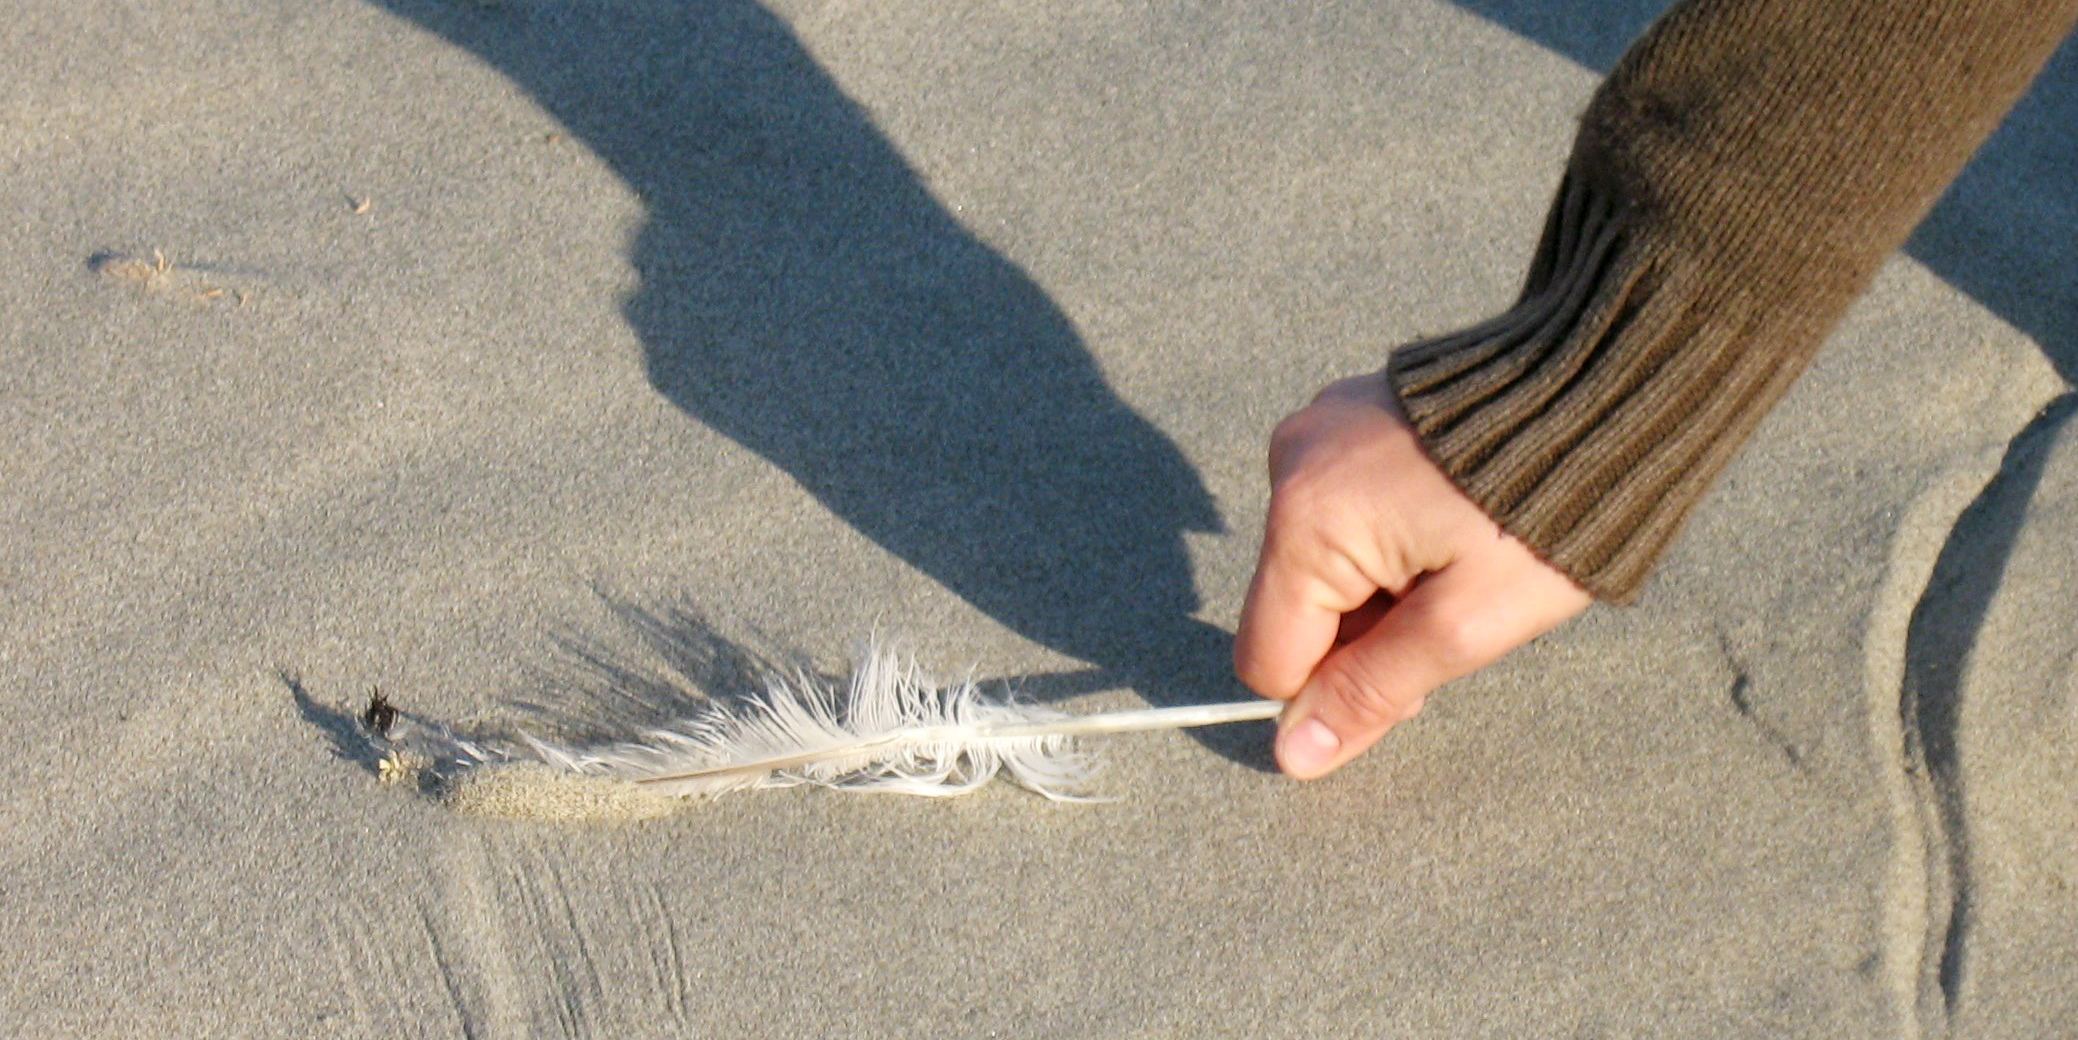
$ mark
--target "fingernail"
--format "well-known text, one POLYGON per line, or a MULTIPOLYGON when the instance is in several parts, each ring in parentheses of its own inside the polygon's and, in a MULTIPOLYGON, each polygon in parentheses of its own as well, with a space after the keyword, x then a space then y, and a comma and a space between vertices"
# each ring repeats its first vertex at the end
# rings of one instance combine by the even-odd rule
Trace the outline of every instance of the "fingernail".
POLYGON ((1324 772, 1341 746, 1341 741, 1326 725, 1317 719, 1307 719, 1283 734, 1279 739, 1278 756, 1288 772, 1302 779, 1310 778, 1324 772))

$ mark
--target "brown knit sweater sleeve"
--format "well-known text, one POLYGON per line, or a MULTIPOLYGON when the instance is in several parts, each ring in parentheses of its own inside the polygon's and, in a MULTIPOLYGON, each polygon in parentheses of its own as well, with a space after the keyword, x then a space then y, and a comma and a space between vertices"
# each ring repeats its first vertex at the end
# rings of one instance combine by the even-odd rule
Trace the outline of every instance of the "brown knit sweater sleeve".
POLYGON ((1433 458, 1499 522, 1601 599, 1628 601, 1702 494, 1890 253, 1896 250, 2078 20, 2078 0, 1687 0, 1668 13, 1627 53, 1590 104, 1519 303, 1494 321, 1394 353, 1388 376, 1433 458))

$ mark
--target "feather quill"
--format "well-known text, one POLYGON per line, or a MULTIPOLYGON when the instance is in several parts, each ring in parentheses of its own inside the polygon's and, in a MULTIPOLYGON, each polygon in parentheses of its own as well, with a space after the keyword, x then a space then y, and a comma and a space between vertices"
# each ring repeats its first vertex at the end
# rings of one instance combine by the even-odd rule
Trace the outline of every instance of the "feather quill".
POLYGON ((913 664, 881 650, 869 650, 843 686, 832 686, 805 674, 771 681, 762 696, 708 710, 623 743, 576 748, 530 737, 494 756, 498 762, 536 761, 563 772, 625 781, 659 796, 706 797, 737 790, 805 785, 946 798, 971 793, 1002 772, 1034 792, 1059 801, 1092 800, 1085 792, 1096 771, 1096 759, 1077 747, 1075 738, 1092 735, 1219 724, 1273 718, 1283 705, 1264 700, 1075 716, 1009 698, 989 698, 971 681, 940 687, 921 676, 913 664))

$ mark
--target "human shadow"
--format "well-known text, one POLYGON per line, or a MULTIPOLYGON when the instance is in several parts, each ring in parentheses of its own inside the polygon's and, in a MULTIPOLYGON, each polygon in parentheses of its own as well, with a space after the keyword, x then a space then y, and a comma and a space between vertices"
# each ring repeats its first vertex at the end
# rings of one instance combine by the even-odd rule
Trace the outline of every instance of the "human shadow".
MULTIPOLYGON (((1109 388, 1069 319, 1028 275, 961 226, 863 111, 817 63, 784 22, 752 0, 493 0, 371 0, 489 62, 528 94, 638 194, 647 212, 630 254, 642 284, 624 304, 656 389, 689 415, 769 460, 850 526, 1022 636, 1103 669, 1159 704, 1245 696, 1227 668, 1230 635, 1191 616, 1198 604, 1183 533, 1222 529, 1213 500, 1176 446, 1109 388)), ((830 595, 871 595, 870 590, 830 588, 830 595)))

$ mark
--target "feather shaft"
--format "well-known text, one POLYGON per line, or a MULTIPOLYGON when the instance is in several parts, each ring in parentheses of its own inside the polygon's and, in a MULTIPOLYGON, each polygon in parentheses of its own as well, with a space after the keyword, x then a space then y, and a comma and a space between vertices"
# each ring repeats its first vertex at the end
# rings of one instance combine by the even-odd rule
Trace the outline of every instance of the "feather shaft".
POLYGON ((988 738, 1016 738, 1094 735, 1196 727, 1273 719, 1286 707, 1283 701, 1257 700, 1208 705, 1191 705, 1121 711, 1035 722, 995 723, 979 725, 977 736, 988 738))
POLYGON ((927 725, 885 733, 831 747, 818 748, 756 760, 635 778, 637 785, 679 785, 744 780, 837 759, 857 759, 909 748, 1015 741, 1194 727, 1273 719, 1284 709, 1282 701, 1253 700, 1241 702, 1144 709, 1039 720, 996 721, 959 725, 927 725))

